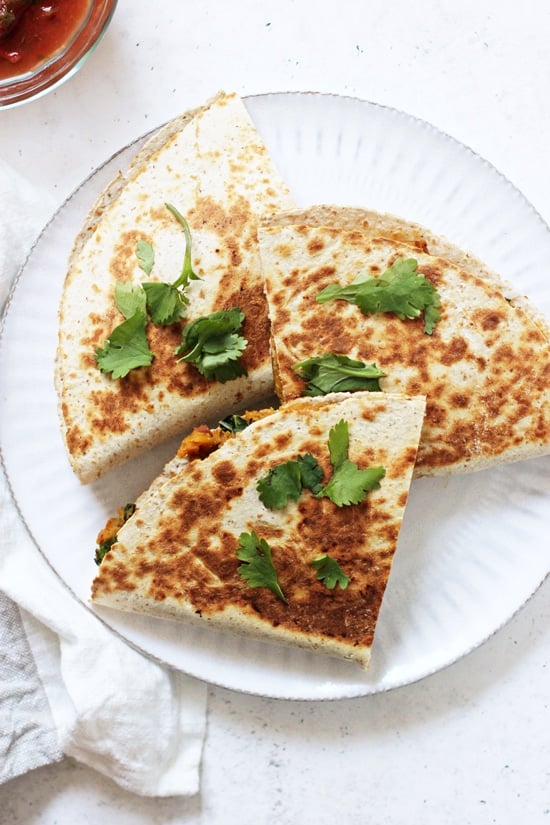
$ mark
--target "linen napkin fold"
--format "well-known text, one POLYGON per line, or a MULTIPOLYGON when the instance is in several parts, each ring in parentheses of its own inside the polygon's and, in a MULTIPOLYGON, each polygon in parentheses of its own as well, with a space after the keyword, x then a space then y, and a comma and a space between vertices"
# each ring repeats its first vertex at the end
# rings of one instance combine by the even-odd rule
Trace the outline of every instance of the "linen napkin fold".
MULTIPOLYGON (((12 499, 4 473, 0 469, 0 782, 68 755, 101 772, 129 791, 146 796, 192 795, 199 791, 200 766, 206 722, 206 684, 156 663, 123 642, 76 600, 47 564, 24 527, 12 499)), ((40 229, 56 207, 50 196, 37 190, 0 159, 0 311, 6 299, 11 283, 40 229)))

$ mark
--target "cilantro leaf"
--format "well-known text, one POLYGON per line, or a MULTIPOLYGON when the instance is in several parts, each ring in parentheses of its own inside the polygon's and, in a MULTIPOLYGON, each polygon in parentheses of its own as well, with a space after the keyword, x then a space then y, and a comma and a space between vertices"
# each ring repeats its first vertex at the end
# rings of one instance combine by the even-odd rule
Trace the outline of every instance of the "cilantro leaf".
POLYGON ((315 568, 317 572, 316 579, 324 583, 327 588, 332 590, 338 585, 342 590, 346 589, 351 579, 345 574, 336 560, 327 554, 322 554, 311 561, 311 566, 315 568))
POLYGON ((441 317, 441 313, 439 309, 440 305, 439 299, 431 305, 424 307, 424 332, 431 335, 437 323, 441 317))
POLYGON ((347 421, 341 419, 329 432, 329 437, 328 444, 331 463, 336 470, 348 457, 349 447, 349 427, 347 421))
POLYGON ((247 340, 238 333, 245 317, 239 307, 228 310, 222 310, 197 319, 185 327, 182 334, 182 344, 176 350, 176 354, 182 356, 179 360, 194 364, 201 374, 209 380, 213 379, 224 383, 247 373, 239 359, 247 345, 247 340))
POLYGON ((116 284, 114 298, 116 307, 127 320, 138 311, 145 313, 146 309, 146 301, 145 294, 140 285, 134 286, 130 280, 126 282, 121 282, 116 284))
POLYGON ((300 468, 301 481, 304 488, 308 489, 314 494, 319 493, 322 488, 323 474, 323 470, 314 457, 309 452, 304 455, 298 455, 297 462, 300 468))
POLYGON ((377 467, 361 469, 349 459, 349 428, 346 420, 342 420, 330 429, 328 444, 333 473, 327 484, 323 486, 323 470, 315 458, 309 453, 276 465, 269 470, 267 475, 258 480, 256 487, 261 501, 267 508, 275 510, 284 508, 290 500, 297 501, 304 489, 308 489, 318 498, 327 497, 339 507, 360 503, 365 499, 367 491, 380 488, 379 482, 385 475, 385 468, 377 467))
POLYGON ((317 461, 310 453, 299 455, 296 459, 286 461, 271 468, 266 475, 258 481, 256 487, 261 501, 269 509, 274 510, 284 508, 290 500, 294 501, 298 500, 304 488, 309 489, 316 495, 322 489, 323 471, 317 461))
POLYGON ((233 414, 219 421, 219 425, 221 429, 232 433, 236 433, 241 432, 249 426, 250 422, 245 418, 236 414, 233 414))
POLYGON ((185 316, 189 302, 187 298, 182 291, 172 284, 161 282, 146 282, 142 285, 146 296, 147 308, 152 321, 158 325, 164 326, 172 324, 185 316))
POLYGON ((361 469, 352 461, 345 459, 335 470, 329 481, 322 491, 321 495, 330 498, 338 507, 361 503, 364 500, 368 491, 380 488, 379 480, 385 476, 385 468, 379 467, 361 469))
POLYGON ((374 364, 369 365, 340 354, 328 353, 320 356, 315 356, 296 364, 293 368, 300 378, 307 382, 307 386, 303 394, 310 397, 322 395, 332 392, 349 392, 358 390, 373 391, 381 391, 379 379, 387 375, 374 364))
POLYGON ((97 348, 95 355, 97 363, 102 373, 111 373, 113 379, 124 378, 133 368, 150 365, 154 357, 149 347, 146 333, 147 317, 144 311, 138 309, 132 316, 113 329, 103 348, 97 348))
POLYGON ((402 320, 418 318, 424 311, 424 333, 432 334, 436 324, 440 319, 440 297, 435 288, 417 269, 417 261, 412 258, 407 259, 399 258, 381 276, 361 278, 349 285, 330 284, 317 295, 317 303, 325 303, 332 300, 344 300, 357 305, 363 314, 368 315, 387 312, 392 313, 402 320))
POLYGON ((155 258, 153 246, 149 242, 142 240, 138 240, 136 247, 136 253, 140 268, 148 275, 150 275, 153 268, 155 258))
POLYGON ((115 535, 99 543, 96 548, 94 558, 95 563, 99 566, 108 552, 111 550, 112 546, 116 543, 118 538, 117 535, 115 535))
POLYGON ((287 600, 280 586, 275 568, 272 559, 271 548, 265 539, 260 539, 254 530, 250 533, 241 533, 237 550, 237 558, 243 563, 238 567, 238 571, 242 578, 248 583, 249 587, 268 587, 278 598, 287 604, 287 600))
POLYGON ((256 487, 261 501, 268 509, 276 510, 284 508, 290 500, 297 501, 302 491, 303 487, 300 466, 297 460, 289 460, 270 469, 267 475, 258 480, 256 487))
POLYGON ((339 507, 362 502, 365 498, 367 492, 380 487, 379 481, 385 476, 385 468, 379 467, 361 469, 353 462, 349 460, 349 427, 346 421, 342 420, 329 431, 329 450, 331 463, 334 471, 328 483, 322 489, 318 495, 321 497, 326 496, 339 507))

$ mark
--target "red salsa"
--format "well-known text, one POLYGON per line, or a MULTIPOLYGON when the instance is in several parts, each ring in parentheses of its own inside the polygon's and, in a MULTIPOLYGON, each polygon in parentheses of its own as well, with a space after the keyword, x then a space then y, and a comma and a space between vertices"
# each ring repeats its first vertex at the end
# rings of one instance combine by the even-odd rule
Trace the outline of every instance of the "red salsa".
POLYGON ((11 26, 0 27, 0 34, 4 32, 0 39, 0 81, 32 70, 44 63, 63 49, 80 29, 88 16, 93 0, 50 0, 50 2, 35 2, 28 3, 0 2, 0 11, 13 9, 15 17, 11 26))

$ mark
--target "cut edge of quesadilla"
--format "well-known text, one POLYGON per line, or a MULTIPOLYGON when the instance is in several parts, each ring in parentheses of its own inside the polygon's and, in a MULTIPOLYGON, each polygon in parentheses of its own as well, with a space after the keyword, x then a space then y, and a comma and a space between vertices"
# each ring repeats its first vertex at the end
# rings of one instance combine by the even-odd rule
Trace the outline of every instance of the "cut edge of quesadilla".
MULTIPOLYGON (((425 406, 425 398, 368 392, 333 394, 319 398, 296 399, 252 423, 205 458, 186 461, 166 472, 138 499, 136 511, 119 530, 117 539, 102 561, 92 587, 92 604, 169 619, 198 622, 261 640, 315 650, 368 667, 379 612, 393 562, 410 487, 425 406), (281 493, 272 476, 277 467, 291 465, 293 474, 298 457, 309 455, 308 465, 321 467, 323 495, 304 484, 283 506, 270 507, 260 495, 260 481, 269 477, 281 493), (378 479, 351 504, 337 503, 327 494, 339 460, 349 462, 341 473, 363 472, 364 487, 370 471, 378 470, 378 479), (270 554, 280 595, 269 577, 256 583, 242 571, 259 559, 262 564, 270 554), (269 545, 245 562, 241 542, 249 546, 253 536, 269 545), (350 441, 338 460, 333 430, 341 434, 344 421, 350 441), (335 577, 326 584, 329 573, 319 573, 326 563, 335 577)), ((347 484, 340 475, 331 483, 335 500, 341 493, 333 490, 347 484)))

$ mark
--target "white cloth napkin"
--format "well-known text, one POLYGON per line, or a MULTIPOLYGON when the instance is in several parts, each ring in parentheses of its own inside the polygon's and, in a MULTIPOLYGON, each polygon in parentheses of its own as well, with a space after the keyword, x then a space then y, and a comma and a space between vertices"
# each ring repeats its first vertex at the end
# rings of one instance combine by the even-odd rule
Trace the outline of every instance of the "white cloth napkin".
MULTIPOLYGON (((105 774, 125 789, 146 796, 192 795, 199 791, 199 775, 206 720, 206 686, 201 682, 153 662, 120 640, 74 598, 50 568, 24 528, 9 492, 4 473, 0 470, 0 782, 68 755, 105 774)), ((0 160, 0 307, 4 305, 11 283, 40 229, 51 215, 55 205, 46 193, 40 192, 0 160)))

